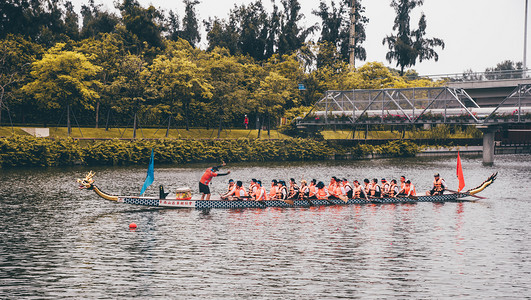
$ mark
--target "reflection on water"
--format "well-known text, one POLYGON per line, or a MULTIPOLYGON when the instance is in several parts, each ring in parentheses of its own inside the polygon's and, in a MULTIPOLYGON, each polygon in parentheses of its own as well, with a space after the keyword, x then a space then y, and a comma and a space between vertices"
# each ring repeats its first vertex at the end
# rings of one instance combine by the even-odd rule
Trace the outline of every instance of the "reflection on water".
MULTIPOLYGON (((490 199, 472 203, 418 204, 343 206, 282 209, 212 210, 208 212, 137 207, 102 200, 91 192, 77 190, 75 178, 83 177, 88 168, 0 170, 0 225, 0 298, 192 298, 292 298, 307 299, 346 298, 523 298, 529 295, 531 243, 529 186, 522 180, 531 176, 531 156, 497 156, 495 167, 483 167, 479 158, 463 158, 463 166, 468 188, 475 186, 496 170, 501 171, 496 183, 482 194, 490 199), (138 230, 128 230, 130 222, 138 223, 138 230)), ((355 178, 397 178, 403 174, 412 179, 420 190, 428 190, 434 172, 441 172, 450 186, 456 186, 455 160, 443 159, 421 159, 233 165, 231 177, 247 182, 252 178, 264 180, 297 178, 327 180, 332 176, 355 178)), ((94 168, 96 184, 106 191, 124 194, 137 194, 145 177, 145 167, 119 167, 115 168, 94 168)), ((164 184, 167 190, 189 185, 196 190, 196 183, 207 165, 156 166, 154 185, 147 192, 156 195, 158 184, 164 184)), ((216 193, 222 192, 229 177, 214 178, 212 189, 216 193)))

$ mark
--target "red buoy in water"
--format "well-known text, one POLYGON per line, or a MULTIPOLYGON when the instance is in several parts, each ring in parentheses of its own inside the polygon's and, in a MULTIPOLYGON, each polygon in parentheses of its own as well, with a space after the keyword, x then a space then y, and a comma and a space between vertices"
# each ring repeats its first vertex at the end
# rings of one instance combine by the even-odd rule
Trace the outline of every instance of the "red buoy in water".
POLYGON ((129 226, 130 229, 136 229, 137 228, 137 224, 135 223, 131 223, 129 226))

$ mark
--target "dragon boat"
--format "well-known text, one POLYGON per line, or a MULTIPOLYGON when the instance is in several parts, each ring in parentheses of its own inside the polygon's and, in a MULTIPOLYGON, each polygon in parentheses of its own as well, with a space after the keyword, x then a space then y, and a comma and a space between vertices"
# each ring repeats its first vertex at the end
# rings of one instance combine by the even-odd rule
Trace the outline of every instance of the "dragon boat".
POLYGON ((188 188, 177 189, 175 195, 167 195, 161 185, 159 197, 127 196, 118 196, 110 195, 100 190, 94 183, 94 178, 95 173, 90 171, 84 179, 77 179, 80 189, 92 190, 101 198, 119 203, 157 207, 174 208, 190 208, 202 210, 213 209, 233 209, 277 207, 281 208, 286 207, 307 207, 316 206, 378 204, 416 203, 421 202, 460 202, 477 201, 477 199, 486 199, 476 195, 494 182, 498 173, 491 174, 485 181, 475 188, 462 192, 454 192, 441 195, 427 196, 404 197, 382 198, 356 199, 348 199, 344 201, 339 199, 333 199, 319 200, 315 199, 279 200, 253 201, 255 200, 233 200, 233 201, 217 199, 203 200, 193 198, 191 190, 188 188), (475 197, 475 199, 470 199, 470 197, 475 197))

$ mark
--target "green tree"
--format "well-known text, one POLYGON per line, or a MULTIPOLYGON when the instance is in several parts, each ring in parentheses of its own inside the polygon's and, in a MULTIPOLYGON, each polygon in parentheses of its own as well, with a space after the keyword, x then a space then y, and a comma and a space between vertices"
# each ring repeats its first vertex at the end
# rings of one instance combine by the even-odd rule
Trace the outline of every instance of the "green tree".
MULTIPOLYGON (((136 0, 125 0, 117 6, 122 15, 122 20, 127 30, 134 34, 141 42, 145 42, 152 47, 161 47, 163 43, 161 35, 162 28, 161 24, 164 16, 153 6, 149 6, 147 9, 142 7, 136 0)), ((139 47, 140 50, 143 47, 139 47)))
POLYGON ((211 92, 212 87, 208 82, 206 78, 204 69, 200 67, 190 59, 190 54, 183 50, 172 53, 172 57, 162 55, 156 58, 150 68, 150 75, 149 80, 151 88, 158 90, 170 112, 174 111, 178 102, 181 106, 181 110, 184 114, 186 125, 186 130, 189 130, 190 124, 190 106, 195 102, 205 99, 209 99, 213 96, 211 92))
POLYGON ((298 0, 281 0, 284 10, 282 14, 280 34, 278 44, 278 51, 277 53, 281 55, 290 53, 300 48, 305 42, 309 35, 317 29, 316 25, 305 28, 301 27, 300 23, 305 16, 301 12, 301 7, 298 0))
POLYGON ((390 62, 397 60, 396 66, 400 66, 400 75, 403 75, 405 67, 415 66, 417 59, 421 62, 425 60, 433 59, 438 62, 438 55, 433 47, 441 47, 444 49, 444 41, 438 38, 428 39, 424 37, 427 24, 425 14, 422 13, 417 30, 410 30, 410 13, 416 7, 422 5, 424 0, 392 0, 390 6, 394 8, 397 15, 394 22, 393 30, 397 31, 396 35, 390 35, 383 39, 382 44, 387 44, 389 49, 386 55, 386 59, 390 62))
POLYGON ((65 44, 58 44, 47 52, 42 59, 33 63, 31 74, 33 80, 24 86, 21 90, 30 95, 45 109, 56 109, 67 108, 67 122, 68 132, 69 136, 71 132, 70 119, 70 114, 71 106, 75 106, 87 110, 92 110, 94 102, 99 96, 95 88, 101 83, 94 79, 101 68, 94 65, 83 54, 73 51, 61 51, 65 44))
POLYGON ((106 11, 102 10, 102 4, 96 5, 93 0, 89 0, 88 5, 82 5, 81 9, 82 23, 82 28, 80 34, 82 38, 95 37, 99 34, 109 33, 114 31, 115 26, 119 23, 120 19, 113 13, 106 11))
POLYGON ((21 36, 8 35, 6 38, 0 40, 0 125, 2 122, 2 110, 7 107, 6 102, 25 80, 29 74, 30 68, 30 64, 36 60, 38 56, 42 54, 43 50, 40 46, 26 40, 21 36))
POLYGON ((486 68, 485 73, 485 77, 490 80, 504 79, 523 78, 523 62, 514 62, 510 60, 506 60, 497 64, 496 67, 490 68, 486 68))
POLYGON ((98 77, 101 84, 98 88, 98 93, 100 97, 96 99, 95 112, 95 128, 99 128, 100 112, 100 105, 103 104, 109 108, 109 113, 112 105, 114 93, 113 94, 112 84, 118 75, 121 62, 126 55, 125 51, 124 42, 117 34, 106 33, 100 34, 99 38, 95 39, 89 39, 83 40, 81 44, 76 50, 83 53, 89 58, 92 63, 101 67, 101 71, 98 73, 98 77))
MULTIPOLYGON (((275 72, 271 72, 266 78, 261 81, 259 87, 254 94, 255 105, 257 106, 257 110, 260 115, 267 117, 268 136, 270 136, 270 123, 272 118, 275 120, 281 117, 286 108, 286 103, 290 101, 290 89, 293 89, 293 83, 283 76, 275 72)), ((260 137, 260 130, 257 136, 260 137)), ((260 128, 261 130, 262 124, 261 123, 260 128)))
POLYGON ((197 15, 195 10, 195 6, 201 2, 197 0, 182 0, 185 5, 185 15, 182 21, 182 32, 180 37, 189 42, 193 47, 197 46, 201 39, 199 31, 199 24, 197 15))

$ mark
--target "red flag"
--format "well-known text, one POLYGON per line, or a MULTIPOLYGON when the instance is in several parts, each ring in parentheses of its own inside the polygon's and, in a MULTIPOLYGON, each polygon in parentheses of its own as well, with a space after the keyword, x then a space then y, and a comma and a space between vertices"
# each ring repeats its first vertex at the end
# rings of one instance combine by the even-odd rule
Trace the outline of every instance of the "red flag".
POLYGON ((464 176, 463 174, 461 162, 460 156, 458 150, 457 163, 457 176, 459 181, 458 192, 460 192, 465 186, 464 176))

